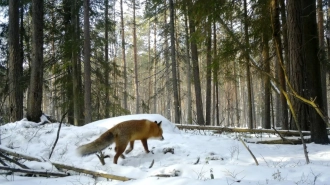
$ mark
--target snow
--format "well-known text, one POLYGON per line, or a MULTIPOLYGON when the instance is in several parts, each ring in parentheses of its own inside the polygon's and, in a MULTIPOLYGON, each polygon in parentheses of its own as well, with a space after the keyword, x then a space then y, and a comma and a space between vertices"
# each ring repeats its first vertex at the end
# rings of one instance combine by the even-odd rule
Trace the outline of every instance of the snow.
MULTIPOLYGON (((99 120, 81 127, 63 124, 60 133, 60 137, 51 158, 49 156, 57 135, 59 123, 46 124, 41 126, 37 123, 30 122, 25 119, 12 123, 6 124, 0 127, 1 137, 1 148, 9 148, 13 151, 38 158, 46 162, 40 162, 23 160, 19 161, 33 170, 59 172, 56 168, 52 166, 50 162, 55 162, 104 173, 128 177, 136 180, 124 182, 100 178, 94 178, 90 175, 80 174, 70 171, 70 176, 64 177, 25 177, 18 173, 14 175, 3 175, 4 170, 0 170, 0 185, 34 185, 39 184, 56 185, 60 184, 75 185, 85 184, 108 185, 144 185, 148 184, 195 185, 217 185, 222 184, 257 185, 310 184, 325 185, 330 183, 330 145, 306 144, 311 164, 306 164, 302 145, 278 145, 246 143, 249 147, 259 162, 259 166, 256 165, 254 160, 238 138, 241 137, 246 141, 266 140, 275 136, 268 134, 256 137, 252 135, 242 135, 230 133, 214 134, 212 132, 179 130, 176 126, 164 117, 158 114, 139 114, 99 120), (80 145, 88 143, 96 139, 104 132, 116 124, 129 119, 148 119, 152 121, 161 121, 165 140, 148 140, 149 149, 153 153, 146 154, 140 142, 136 142, 134 150, 126 155, 126 159, 119 158, 118 165, 113 164, 114 144, 104 151, 111 157, 105 159, 106 165, 102 165, 96 155, 81 157, 77 156, 76 149, 80 145), (164 154, 163 149, 169 147, 174 148, 174 154, 168 153, 164 154), (170 177, 156 177, 163 174, 172 176, 170 177), (154 164, 152 168, 148 167, 154 159, 154 164), (211 180, 211 171, 215 178, 211 180), (194 164, 198 159, 198 164, 194 164)), ((17 166, 10 164, 13 168, 17 166)))

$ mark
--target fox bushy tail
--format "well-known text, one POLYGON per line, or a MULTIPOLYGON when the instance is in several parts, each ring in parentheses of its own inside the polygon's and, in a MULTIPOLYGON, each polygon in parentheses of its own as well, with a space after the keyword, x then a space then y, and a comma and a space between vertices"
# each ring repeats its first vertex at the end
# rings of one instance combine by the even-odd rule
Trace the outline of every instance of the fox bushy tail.
POLYGON ((81 156, 83 156, 95 153, 101 151, 114 142, 114 137, 113 133, 108 130, 108 131, 104 133, 98 138, 94 141, 90 143, 80 146, 77 149, 77 153, 81 156))

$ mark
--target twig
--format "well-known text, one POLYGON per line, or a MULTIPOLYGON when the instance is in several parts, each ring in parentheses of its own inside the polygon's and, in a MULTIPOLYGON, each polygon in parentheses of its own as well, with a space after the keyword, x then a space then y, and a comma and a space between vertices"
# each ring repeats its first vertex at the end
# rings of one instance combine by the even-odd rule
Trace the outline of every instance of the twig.
POLYGON ((276 133, 280 136, 283 141, 286 140, 277 130, 277 129, 274 128, 276 127, 272 127, 276 133))
POLYGON ((49 177, 50 176, 63 177, 68 176, 68 174, 57 172, 40 171, 33 170, 27 169, 21 169, 8 167, 4 166, 0 166, 0 169, 3 170, 4 170, 12 172, 17 172, 33 174, 45 176, 49 177))
POLYGON ((96 154, 96 155, 99 159, 102 165, 105 165, 105 160, 103 159, 111 157, 108 155, 104 155, 104 152, 100 152, 100 155, 96 154))
POLYGON ((63 115, 61 119, 61 122, 60 122, 57 134, 56 139, 52 148, 51 152, 49 156, 49 160, 51 157, 53 152, 58 141, 61 127, 63 121, 65 117, 68 112, 68 109, 63 115))
POLYGON ((154 159, 153 159, 149 167, 150 168, 152 168, 154 164, 154 159))
POLYGON ((110 174, 102 173, 93 171, 75 167, 62 164, 58 164, 58 163, 51 162, 56 168, 63 169, 72 170, 81 173, 83 173, 99 177, 101 177, 109 179, 117 180, 122 181, 126 181, 133 180, 133 178, 124 177, 122 176, 118 176, 110 174))
POLYGON ((253 158, 257 166, 259 165, 257 160, 254 155, 251 151, 246 145, 244 141, 240 138, 239 138, 241 142, 242 142, 244 146, 249 152, 253 158))
POLYGON ((198 164, 200 159, 200 158, 199 156, 197 160, 194 164, 194 165, 198 164))
POLYGON ((292 144, 295 144, 289 140, 285 138, 279 133, 275 127, 272 127, 277 134, 279 135, 283 142, 284 144, 284 142, 288 142, 292 144))
POLYGON ((156 174, 155 177, 174 177, 172 175, 168 174, 156 174))

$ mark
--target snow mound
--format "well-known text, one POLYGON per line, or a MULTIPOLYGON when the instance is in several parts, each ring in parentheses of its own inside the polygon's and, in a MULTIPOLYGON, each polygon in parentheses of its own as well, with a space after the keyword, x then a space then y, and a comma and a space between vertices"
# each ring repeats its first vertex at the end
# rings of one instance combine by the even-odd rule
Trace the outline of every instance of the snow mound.
POLYGON ((159 114, 136 114, 134 115, 128 115, 110 118, 99 120, 88 124, 83 127, 95 127, 95 126, 99 127, 103 127, 109 129, 116 125, 116 124, 120 123, 124 121, 131 120, 136 120, 147 119, 151 121, 158 121, 156 122, 162 121, 161 127, 162 125, 163 132, 169 134, 169 133, 176 134, 174 133, 179 134, 180 132, 180 130, 171 122, 163 116, 159 114))

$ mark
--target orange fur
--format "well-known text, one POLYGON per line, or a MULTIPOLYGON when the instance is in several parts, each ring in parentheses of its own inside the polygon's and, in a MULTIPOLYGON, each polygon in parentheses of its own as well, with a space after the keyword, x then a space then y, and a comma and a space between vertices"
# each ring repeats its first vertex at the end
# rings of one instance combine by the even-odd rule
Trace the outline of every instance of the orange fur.
POLYGON ((163 132, 161 126, 161 122, 157 123, 158 122, 153 122, 149 120, 144 119, 142 120, 130 120, 122 122, 116 125, 104 133, 98 138, 94 141, 90 143, 81 146, 76 149, 80 155, 86 155, 94 153, 101 151, 113 143, 117 144, 115 148, 116 153, 113 162, 117 165, 118 157, 121 156, 124 158, 123 153, 127 146, 130 142, 130 149, 126 150, 126 154, 132 151, 134 147, 134 140, 141 140, 146 153, 149 153, 147 142, 147 139, 152 138, 157 138, 161 140, 164 139, 162 135, 163 132))

